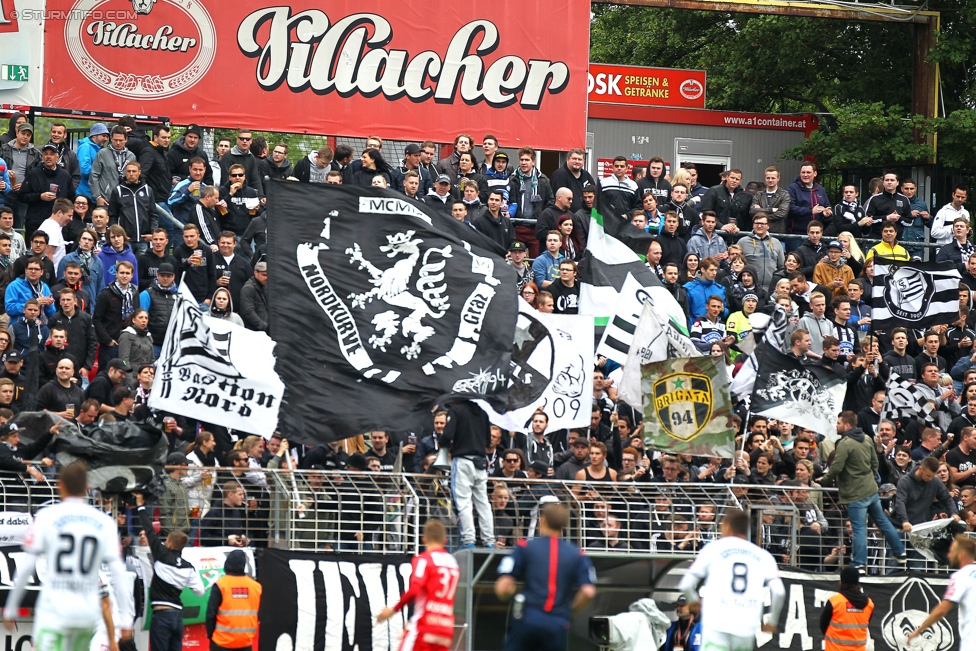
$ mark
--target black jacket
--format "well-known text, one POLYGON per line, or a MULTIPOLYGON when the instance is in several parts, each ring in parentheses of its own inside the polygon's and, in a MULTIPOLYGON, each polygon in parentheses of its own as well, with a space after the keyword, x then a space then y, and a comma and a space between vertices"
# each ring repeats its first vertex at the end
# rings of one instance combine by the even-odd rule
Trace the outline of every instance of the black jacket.
MULTIPOLYGON (((810 281, 813 277, 814 269, 823 257, 827 255, 827 244, 822 239, 818 245, 814 245, 810 240, 804 240, 796 250, 797 254, 802 258, 802 265, 798 270, 802 272, 810 281)), ((828 294, 828 303, 832 298, 832 294, 828 294)))
POLYGON ((195 157, 201 157, 205 162, 205 172, 203 180, 206 185, 214 185, 213 174, 208 155, 202 147, 198 146, 190 150, 186 146, 184 137, 181 137, 172 144, 166 155, 170 176, 179 176, 181 180, 189 177, 189 161, 195 157))
POLYGON ((484 451, 487 447, 490 440, 489 420, 484 410, 472 401, 465 400, 454 403, 448 410, 448 421, 443 434, 440 439, 439 444, 450 449, 454 457, 473 457, 485 460, 484 451))
POLYGON ((7 471, 22 472, 26 472, 27 466, 23 461, 33 459, 43 452, 53 439, 53 435, 49 431, 32 444, 21 444, 16 449, 12 448, 6 443, 0 443, 0 470, 7 471))
POLYGON ((149 185, 155 195, 161 202, 165 202, 168 198, 173 186, 167 158, 168 149, 156 145, 151 142, 147 143, 137 155, 137 159, 141 166, 141 180, 149 185))
POLYGON ((283 165, 276 165, 270 153, 266 158, 269 172, 268 177, 271 179, 286 179, 292 175, 292 166, 289 160, 286 158, 283 165))
POLYGON ((749 210, 753 196, 746 192, 739 185, 731 195, 724 183, 710 187, 702 201, 702 212, 709 211, 715 212, 720 225, 727 225, 733 217, 739 229, 745 231, 751 230, 751 221, 749 217, 749 210))
POLYGON ((85 399, 96 399, 102 404, 115 407, 112 397, 116 387, 109 378, 107 374, 107 370, 100 370, 94 379, 92 379, 85 392, 85 399))
POLYGON ((121 183, 117 186, 110 196, 108 210, 112 223, 121 225, 134 243, 143 242, 142 236, 151 234, 158 225, 155 193, 148 184, 140 180, 137 184, 121 183))
POLYGON ((246 327, 251 330, 269 332, 269 315, 267 303, 267 288, 259 283, 253 276, 245 283, 240 292, 241 298, 239 313, 246 327))
POLYGON ((244 257, 240 255, 234 255, 228 264, 225 259, 219 252, 214 254, 215 276, 217 280, 222 276, 225 271, 230 273, 230 281, 227 287, 231 295, 233 305, 239 307, 241 303, 241 291, 248 280, 252 278, 253 274, 253 270, 249 261, 244 257))
POLYGON ((596 183, 590 173, 584 169, 582 169, 578 178, 573 175, 565 164, 554 172, 550 179, 550 185, 554 197, 556 192, 560 188, 565 187, 571 190, 573 195, 570 211, 574 212, 580 209, 583 205, 583 200, 582 193, 584 185, 588 183, 596 189, 596 183))
POLYGON ((192 250, 184 243, 177 245, 174 250, 174 254, 179 264, 176 270, 176 277, 181 278, 198 302, 202 302, 211 298, 216 288, 216 280, 214 262, 214 255, 209 247, 204 247, 199 241, 196 249, 192 250), (195 250, 202 251, 202 264, 196 266, 189 263, 189 259, 195 250))
POLYGON ((200 540, 202 546, 225 546, 230 535, 246 535, 246 511, 240 507, 230 507, 222 502, 218 504, 214 504, 200 523, 200 540))
POLYGON ((156 255, 150 247, 145 254, 138 256, 138 262, 139 272, 138 285, 141 290, 147 289, 155 278, 160 265, 165 262, 172 264, 175 271, 178 265, 176 258, 168 254, 161 256, 156 255))
POLYGON ((26 233, 28 238, 51 214, 54 200, 48 201, 40 199, 40 195, 49 191, 52 184, 57 185, 56 198, 73 198, 74 185, 70 175, 64 168, 57 166, 52 170, 48 169, 41 163, 27 171, 18 194, 19 201, 28 204, 25 220, 26 233))
POLYGON ((229 177, 229 170, 232 165, 239 164, 243 166, 245 171, 245 181, 247 185, 257 191, 260 197, 264 195, 262 180, 260 176, 257 163, 257 159, 249 152, 243 152, 236 146, 227 152, 220 161, 221 173, 221 180, 225 182, 229 177))
POLYGON ((38 392, 35 409, 56 412, 64 412, 67 404, 73 404, 76 415, 80 410, 81 405, 84 400, 84 393, 77 383, 73 383, 67 388, 62 386, 57 379, 53 379, 42 386, 38 392))
POLYGON ((211 250, 210 247, 217 244, 221 228, 215 208, 209 208, 196 201, 191 208, 187 219, 187 223, 191 223, 197 226, 200 231, 199 243, 206 249, 211 250))
POLYGON ((515 235, 514 230, 507 212, 499 210, 499 218, 493 217, 486 207, 478 217, 473 220, 473 224, 476 229, 490 239, 496 242, 506 250, 515 241, 515 235))
POLYGON ((536 222, 535 231, 537 239, 539 242, 541 251, 545 250, 545 244, 549 231, 557 229, 558 220, 563 216, 568 214, 572 216, 573 211, 569 210, 563 211, 554 205, 551 205, 543 210, 540 214, 536 216, 536 222))
MULTIPOLYGON (((123 304, 122 298, 115 290, 111 284, 101 291, 96 301, 92 321, 97 338, 100 344, 108 346, 113 340, 117 342, 120 336, 124 319, 122 314, 123 304)), ((134 307, 138 307, 138 294, 133 286, 134 297, 133 302, 134 307)))
POLYGON ((67 331, 69 354, 76 359, 76 372, 82 368, 91 369, 94 364, 97 345, 97 340, 91 317, 88 313, 76 308, 74 316, 68 317, 60 309, 55 315, 49 319, 48 325, 50 329, 58 326, 63 327, 67 331))
POLYGON ((227 214, 219 217, 220 228, 232 231, 237 235, 243 235, 251 221, 255 216, 264 212, 264 207, 260 202, 258 193, 252 188, 246 186, 231 195, 228 183, 220 187, 220 198, 227 202, 227 214), (246 205, 248 200, 257 206, 249 210, 246 205))
POLYGON ((662 231, 654 239, 659 242, 662 248, 662 255, 660 263, 663 267, 666 263, 671 262, 681 265, 684 258, 687 252, 687 242, 676 233, 672 235, 666 231, 662 231))
POLYGON ((39 358, 38 378, 40 387, 56 377, 56 369, 59 362, 64 359, 70 359, 73 363, 76 370, 80 368, 78 360, 70 353, 68 344, 59 349, 48 343, 44 350, 40 353, 39 358))
POLYGON ((159 605, 168 606, 177 610, 182 610, 181 593, 183 589, 188 587, 201 597, 205 591, 197 569, 189 562, 182 558, 181 552, 172 550, 165 546, 165 540, 156 533, 150 515, 145 506, 139 506, 137 510, 140 524, 149 541, 153 564, 153 576, 149 591, 149 601, 154 606, 159 605))

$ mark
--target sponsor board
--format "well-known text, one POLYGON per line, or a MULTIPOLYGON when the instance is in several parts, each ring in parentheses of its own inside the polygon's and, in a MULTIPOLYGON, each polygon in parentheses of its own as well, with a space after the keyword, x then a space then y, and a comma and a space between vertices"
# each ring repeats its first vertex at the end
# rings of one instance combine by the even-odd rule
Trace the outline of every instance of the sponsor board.
POLYGON ((560 149, 582 146, 585 134, 586 39, 564 39, 563 34, 588 34, 589 4, 580 0, 557 0, 556 4, 529 5, 509 0, 472 12, 470 7, 446 5, 420 19, 412 6, 374 0, 333 2, 321 7, 313 3, 270 3, 254 0, 232 3, 192 0, 50 0, 45 28, 50 35, 45 46, 47 104, 54 107, 170 116, 177 123, 201 122, 200 115, 207 115, 207 126, 245 126, 282 131, 353 135, 375 134, 392 138, 450 142, 474 123, 496 135, 504 145, 560 149), (554 14, 560 16, 561 29, 524 38, 524 24, 545 24, 554 14), (107 18, 108 11, 122 12, 123 18, 107 18))
POLYGON ((627 104, 639 106, 662 106, 686 108, 705 108, 706 71, 590 63, 588 78, 588 100, 592 102, 627 104))

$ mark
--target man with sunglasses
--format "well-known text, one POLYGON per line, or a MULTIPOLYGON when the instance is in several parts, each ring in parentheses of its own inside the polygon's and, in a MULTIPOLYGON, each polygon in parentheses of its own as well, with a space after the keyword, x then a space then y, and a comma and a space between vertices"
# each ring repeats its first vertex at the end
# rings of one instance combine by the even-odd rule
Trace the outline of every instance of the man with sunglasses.
POLYGON ((240 165, 244 167, 246 181, 248 186, 254 189, 260 197, 264 195, 262 183, 258 171, 257 160, 250 151, 253 140, 252 133, 249 129, 238 129, 236 137, 236 145, 220 159, 221 179, 229 179, 230 168, 234 165, 240 165))
POLYGON ((261 203, 261 195, 250 184, 250 174, 243 165, 234 163, 228 168, 227 180, 221 187, 219 208, 221 213, 220 222, 221 230, 233 231, 237 237, 241 237, 253 219, 264 212, 264 207, 261 203))

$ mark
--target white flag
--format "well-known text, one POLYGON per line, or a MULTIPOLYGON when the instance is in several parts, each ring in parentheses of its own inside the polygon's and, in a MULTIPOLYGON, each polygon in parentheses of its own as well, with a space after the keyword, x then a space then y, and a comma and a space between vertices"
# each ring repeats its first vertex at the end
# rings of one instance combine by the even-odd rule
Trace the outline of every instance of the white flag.
POLYGON ((284 385, 275 371, 274 342, 266 333, 252 331, 222 319, 215 319, 203 313, 194 297, 185 286, 181 286, 179 296, 166 332, 149 401, 150 408, 224 426, 233 429, 269 437, 276 429, 284 385))
POLYGON ((560 315, 537 312, 526 301, 520 300, 515 336, 509 385, 510 401, 526 406, 499 414, 486 401, 476 401, 488 414, 490 422, 507 430, 526 431, 526 424, 540 406, 549 418, 548 431, 589 426, 591 413, 594 358, 594 319, 588 315, 560 315))

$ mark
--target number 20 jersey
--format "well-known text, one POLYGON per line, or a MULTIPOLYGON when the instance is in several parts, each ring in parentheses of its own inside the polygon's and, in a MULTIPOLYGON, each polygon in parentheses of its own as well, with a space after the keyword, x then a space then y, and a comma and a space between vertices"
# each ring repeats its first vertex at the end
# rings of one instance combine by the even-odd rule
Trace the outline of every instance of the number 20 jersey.
POLYGON ((25 537, 24 548, 26 552, 45 557, 44 568, 38 568, 42 589, 35 608, 36 613, 43 614, 45 621, 58 622, 61 629, 94 627, 101 616, 101 607, 99 599, 99 573, 103 562, 121 557, 116 525, 111 517, 78 499, 69 498, 58 504, 40 509, 25 537))
POLYGON ((765 550, 743 539, 729 536, 710 542, 705 546, 688 571, 699 581, 704 581, 704 586, 700 591, 702 602, 702 631, 715 631, 741 637, 754 636, 761 624, 767 583, 779 577, 779 570, 773 557, 765 550))

